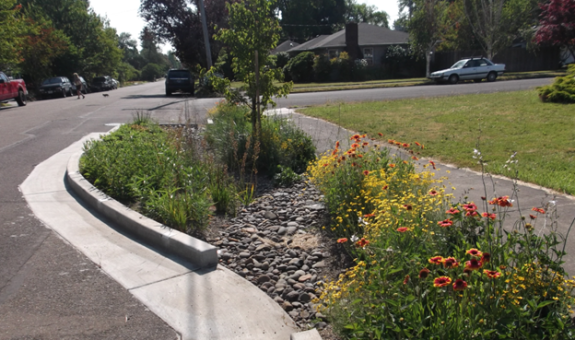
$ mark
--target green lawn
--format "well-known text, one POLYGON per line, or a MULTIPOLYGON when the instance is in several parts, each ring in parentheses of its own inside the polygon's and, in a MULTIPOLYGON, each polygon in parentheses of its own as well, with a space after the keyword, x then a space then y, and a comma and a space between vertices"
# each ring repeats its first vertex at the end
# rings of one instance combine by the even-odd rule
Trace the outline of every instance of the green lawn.
POLYGON ((382 132, 384 140, 393 139, 404 142, 419 142, 425 145, 422 155, 464 167, 479 169, 476 160, 472 158, 473 149, 479 146, 488 165, 487 170, 492 173, 511 175, 502 167, 513 152, 517 151, 519 179, 571 194, 575 194, 575 105, 541 103, 535 90, 525 91, 434 98, 343 104, 339 107, 335 104, 301 109, 304 114, 325 119, 352 130, 378 137, 377 133, 382 132))

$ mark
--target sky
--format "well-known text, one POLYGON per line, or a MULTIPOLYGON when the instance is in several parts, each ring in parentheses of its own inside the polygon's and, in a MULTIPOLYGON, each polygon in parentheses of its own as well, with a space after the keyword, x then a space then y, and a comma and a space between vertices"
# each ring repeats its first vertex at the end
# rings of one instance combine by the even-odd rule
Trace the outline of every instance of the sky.
MULTIPOLYGON (((138 12, 140 5, 140 0, 90 0, 91 8, 99 15, 107 17, 110 22, 110 26, 115 28, 118 34, 125 32, 130 33, 133 39, 139 40, 140 33, 145 25, 145 21, 139 17, 138 12)), ((359 3, 365 3, 369 5, 375 5, 380 11, 384 10, 390 17, 389 23, 391 27, 398 16, 397 0, 355 0, 359 3)), ((172 48, 168 45, 162 45, 161 48, 164 54, 172 48)), ((138 45, 140 49, 142 47, 138 45)))

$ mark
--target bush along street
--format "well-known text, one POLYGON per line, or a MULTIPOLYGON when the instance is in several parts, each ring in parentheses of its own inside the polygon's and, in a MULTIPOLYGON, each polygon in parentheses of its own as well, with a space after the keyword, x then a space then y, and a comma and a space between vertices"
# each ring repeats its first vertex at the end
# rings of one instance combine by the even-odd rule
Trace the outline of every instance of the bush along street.
POLYGON ((355 265, 337 279, 326 284, 318 302, 320 312, 327 315, 335 330, 345 339, 575 339, 571 315, 574 302, 572 295, 575 282, 569 279, 562 267, 566 235, 559 234, 553 228, 553 202, 544 207, 534 207, 527 213, 519 211, 520 217, 515 223, 504 223, 506 216, 517 203, 508 196, 483 197, 481 202, 454 202, 440 179, 435 179, 431 169, 436 165, 431 161, 422 172, 416 172, 412 162, 423 147, 420 143, 410 144, 389 140, 391 144, 406 150, 413 159, 407 160, 389 156, 388 152, 375 147, 369 148, 367 136, 354 135, 351 149, 344 151, 337 147, 309 167, 310 179, 325 196, 325 203, 330 213, 330 223, 326 228, 336 244, 355 258, 355 265), (548 231, 543 234, 538 223, 547 225, 548 231))
POLYGON ((554 83, 550 85, 545 86, 538 88, 539 94, 539 98, 544 102, 567 103, 575 103, 575 64, 571 64, 568 68, 566 76, 556 78, 554 83))

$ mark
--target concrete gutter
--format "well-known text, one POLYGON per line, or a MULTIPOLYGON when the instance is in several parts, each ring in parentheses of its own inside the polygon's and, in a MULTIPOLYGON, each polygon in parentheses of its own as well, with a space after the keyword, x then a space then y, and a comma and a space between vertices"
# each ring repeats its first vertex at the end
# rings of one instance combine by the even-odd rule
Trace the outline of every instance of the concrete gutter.
POLYGON ((82 176, 79 171, 79 162, 82 152, 77 152, 71 156, 67 166, 66 179, 72 190, 90 206, 99 213, 114 221, 126 231, 147 243, 162 250, 168 254, 175 255, 187 261, 197 268, 202 269, 209 269, 217 266, 218 262, 217 248, 205 242, 171 228, 165 226, 128 208, 95 187, 82 176))

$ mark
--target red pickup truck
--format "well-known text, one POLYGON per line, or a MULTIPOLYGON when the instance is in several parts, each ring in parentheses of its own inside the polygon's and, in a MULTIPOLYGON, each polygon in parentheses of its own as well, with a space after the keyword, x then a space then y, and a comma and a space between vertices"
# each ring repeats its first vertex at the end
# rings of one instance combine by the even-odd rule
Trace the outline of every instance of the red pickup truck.
POLYGON ((25 82, 21 79, 15 80, 9 80, 7 76, 2 72, 0 72, 0 102, 6 101, 11 99, 15 99, 19 106, 25 106, 28 93, 25 82))

